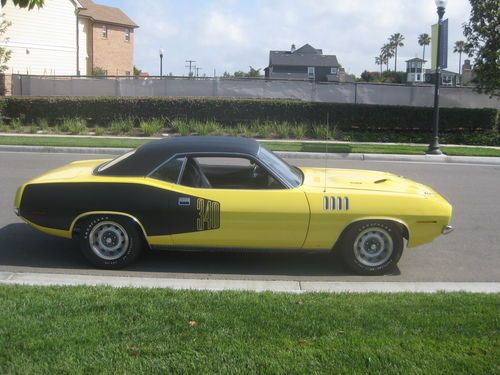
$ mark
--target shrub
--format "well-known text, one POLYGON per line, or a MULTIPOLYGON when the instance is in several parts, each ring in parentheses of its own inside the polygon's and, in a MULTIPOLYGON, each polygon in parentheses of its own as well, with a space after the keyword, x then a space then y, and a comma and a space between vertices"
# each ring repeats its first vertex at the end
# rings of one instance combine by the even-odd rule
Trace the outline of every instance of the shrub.
POLYGON ((61 124, 59 129, 63 132, 68 132, 71 134, 76 135, 84 133, 86 130, 86 122, 84 119, 76 118, 65 118, 61 124))
POLYGON ((179 120, 175 120, 172 122, 172 126, 174 130, 182 136, 186 136, 190 134, 191 132, 191 126, 187 122, 179 120))
POLYGON ((22 124, 20 119, 18 118, 13 118, 11 121, 10 125, 13 130, 17 131, 21 131, 22 129, 22 124))
POLYGON ((307 126, 304 124, 297 124, 296 126, 292 126, 290 130, 290 135, 295 139, 303 139, 306 137, 307 131, 307 126))
POLYGON ((291 125, 287 122, 283 122, 278 122, 273 124, 273 130, 276 135, 277 136, 284 139, 289 138, 291 125))
POLYGON ((29 127, 29 133, 33 134, 37 133, 38 129, 37 125, 35 124, 31 124, 29 127))
POLYGON ((43 118, 39 118, 37 122, 38 126, 42 131, 47 132, 49 131, 49 125, 47 119, 43 118))
POLYGON ((97 126, 94 128, 94 132, 96 136, 102 136, 104 133, 104 129, 101 127, 97 126))
POLYGON ((123 118, 117 119, 112 121, 109 126, 112 134, 117 135, 124 134, 128 134, 133 130, 134 126, 134 119, 131 117, 125 117, 127 118, 123 118))
POLYGON ((260 137, 268 139, 272 137, 273 133, 273 127, 271 123, 270 122, 266 122, 264 123, 259 125, 256 132, 260 137))
MULTIPOLYGON (((74 117, 87 118, 91 122, 105 125, 116 119, 127 117, 136 117, 141 121, 167 117, 171 120, 198 121, 216 121, 224 126, 255 121, 263 122, 267 121, 312 124, 325 123, 328 114, 331 122, 338 124, 340 130, 361 129, 408 130, 430 131, 433 109, 428 107, 420 107, 377 105, 334 103, 307 102, 288 100, 211 98, 133 97, 6 97, 0 101, 5 103, 4 116, 14 119, 26 114, 26 120, 31 121, 45 117, 51 122, 57 122, 66 117, 74 117)), ((496 127, 498 109, 442 108, 440 114, 440 129, 444 131, 461 130, 491 130, 496 127)))
POLYGON ((190 128, 199 135, 206 135, 220 133, 221 128, 219 124, 213 121, 209 121, 203 122, 196 121, 190 124, 190 128))
POLYGON ((151 119, 153 120, 143 121, 140 123, 140 127, 144 135, 149 137, 150 136, 158 134, 163 128, 163 121, 162 121, 158 119, 151 119))
MULTIPOLYGON (((243 135, 249 137, 257 136, 267 138, 275 132, 280 133, 280 137, 292 137, 297 138, 302 135, 303 129, 294 129, 294 124, 306 125, 306 135, 319 139, 326 139, 326 132, 320 124, 324 124, 328 118, 336 127, 335 131, 330 127, 329 138, 345 140, 359 140, 355 137, 369 138, 375 141, 397 141, 404 134, 421 134, 425 136, 427 144, 431 128, 433 108, 418 107, 306 102, 290 100, 234 99, 230 98, 112 97, 7 97, 0 100, 0 108, 4 117, 13 119, 14 130, 20 131, 22 122, 35 123, 40 119, 56 124, 69 117, 86 118, 88 124, 112 127, 113 121, 131 118, 137 127, 143 122, 161 118, 168 119, 174 129, 181 135, 187 135, 194 131, 191 127, 191 123, 217 122, 217 126, 209 125, 196 125, 207 128, 200 131, 215 134, 243 135), (283 123, 289 123, 288 135, 286 127, 283 123), (379 137, 378 133, 385 135, 379 137)), ((440 134, 443 142, 498 145, 498 109, 440 108, 440 134)), ((69 132, 68 128, 61 124, 60 129, 69 132)))

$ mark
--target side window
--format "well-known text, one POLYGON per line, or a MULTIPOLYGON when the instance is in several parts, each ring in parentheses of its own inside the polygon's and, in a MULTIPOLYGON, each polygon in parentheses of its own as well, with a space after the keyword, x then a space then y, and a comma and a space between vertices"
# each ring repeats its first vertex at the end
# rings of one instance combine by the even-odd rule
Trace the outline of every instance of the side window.
POLYGON ((108 30, 107 25, 102 25, 101 30, 101 34, 102 38, 103 38, 107 39, 108 35, 108 30))
POLYGON ((245 157, 220 157, 214 156, 206 157, 194 157, 195 162, 201 173, 202 180, 206 179, 208 183, 200 187, 208 187, 222 189, 250 189, 254 190, 263 189, 282 189, 283 187, 267 170, 250 159, 245 157))
POLYGON ((159 168, 151 174, 151 177, 162 181, 173 183, 177 183, 185 160, 184 156, 179 158, 176 158, 171 160, 164 164, 159 168))

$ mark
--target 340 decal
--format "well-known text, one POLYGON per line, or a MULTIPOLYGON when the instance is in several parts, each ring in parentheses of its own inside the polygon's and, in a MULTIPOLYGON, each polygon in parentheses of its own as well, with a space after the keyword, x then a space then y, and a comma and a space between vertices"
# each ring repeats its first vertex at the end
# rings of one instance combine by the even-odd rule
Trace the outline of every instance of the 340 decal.
POLYGON ((217 229, 220 227, 220 206, 219 202, 214 201, 206 200, 202 198, 197 198, 197 209, 198 213, 197 224, 197 230, 200 231, 206 230, 217 229))

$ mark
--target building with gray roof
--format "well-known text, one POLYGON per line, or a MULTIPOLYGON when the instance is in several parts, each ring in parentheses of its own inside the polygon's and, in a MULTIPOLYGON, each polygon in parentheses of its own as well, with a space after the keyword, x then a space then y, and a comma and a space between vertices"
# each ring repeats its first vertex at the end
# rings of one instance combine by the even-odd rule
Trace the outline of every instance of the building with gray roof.
POLYGON ((319 82, 340 82, 345 81, 345 72, 339 63, 335 55, 324 55, 322 49, 317 49, 310 45, 306 44, 298 49, 292 44, 290 51, 283 51, 271 50, 269 56, 269 65, 265 70, 265 74, 266 78, 298 80, 311 80, 319 82))

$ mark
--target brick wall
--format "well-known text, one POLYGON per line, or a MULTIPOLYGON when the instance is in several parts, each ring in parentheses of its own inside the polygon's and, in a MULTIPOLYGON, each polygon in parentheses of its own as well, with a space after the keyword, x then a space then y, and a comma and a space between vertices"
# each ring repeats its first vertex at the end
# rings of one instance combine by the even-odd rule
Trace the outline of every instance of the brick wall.
POLYGON ((124 76, 128 73, 133 76, 133 58, 134 36, 134 30, 130 27, 129 41, 126 40, 125 35, 126 28, 122 26, 107 25, 107 37, 102 36, 103 24, 95 22, 92 26, 92 58, 94 67, 99 67, 107 71, 107 75, 120 75, 124 76))

